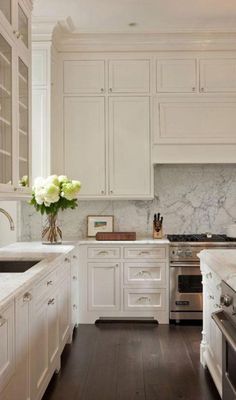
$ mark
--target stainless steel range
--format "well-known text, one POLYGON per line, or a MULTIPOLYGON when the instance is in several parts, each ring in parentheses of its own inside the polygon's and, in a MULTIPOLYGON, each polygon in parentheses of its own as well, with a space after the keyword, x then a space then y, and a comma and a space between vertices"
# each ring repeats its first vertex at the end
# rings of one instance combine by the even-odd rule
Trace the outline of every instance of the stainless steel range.
POLYGON ((202 278, 200 270, 200 261, 197 255, 201 250, 209 248, 236 248, 236 239, 229 238, 225 235, 197 234, 192 234, 188 235, 166 235, 171 243, 170 246, 170 319, 178 321, 181 320, 202 320, 202 278))
POLYGON ((224 282, 222 282, 222 289, 221 304, 222 310, 212 314, 212 317, 217 324, 222 333, 223 339, 223 352, 222 356, 223 366, 222 376, 223 380, 223 391, 222 400, 236 400, 236 292, 224 282))

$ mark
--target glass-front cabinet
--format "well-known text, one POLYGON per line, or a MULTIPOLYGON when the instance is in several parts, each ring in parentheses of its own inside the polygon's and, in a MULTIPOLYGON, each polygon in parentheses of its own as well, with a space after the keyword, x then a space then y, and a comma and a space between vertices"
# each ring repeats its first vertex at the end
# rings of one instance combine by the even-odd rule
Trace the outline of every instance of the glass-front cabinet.
POLYGON ((31 61, 30 18, 32 5, 31 0, 0 0, 0 198, 5 193, 12 193, 12 197, 18 193, 22 196, 29 191, 28 187, 30 182, 30 142, 31 128, 30 124, 31 104, 31 61))
POLYGON ((12 134, 13 130, 12 123, 12 49, 4 37, 0 33, 0 184, 3 184, 11 186, 12 184, 12 134))

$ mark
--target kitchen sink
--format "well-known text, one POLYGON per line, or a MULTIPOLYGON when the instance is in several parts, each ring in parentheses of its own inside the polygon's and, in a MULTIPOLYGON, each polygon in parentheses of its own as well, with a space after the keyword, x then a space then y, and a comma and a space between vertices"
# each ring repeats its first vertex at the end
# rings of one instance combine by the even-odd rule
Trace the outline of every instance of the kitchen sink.
POLYGON ((0 260, 0 273, 22 273, 26 271, 41 261, 42 260, 0 260))

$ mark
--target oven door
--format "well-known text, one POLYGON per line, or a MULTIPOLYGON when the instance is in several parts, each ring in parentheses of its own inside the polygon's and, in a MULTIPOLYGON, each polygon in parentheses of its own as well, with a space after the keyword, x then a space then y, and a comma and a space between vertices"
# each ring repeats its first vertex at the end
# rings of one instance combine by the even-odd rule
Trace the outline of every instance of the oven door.
POLYGON ((212 317, 218 326, 222 333, 223 337, 223 369, 222 373, 223 379, 223 395, 222 400, 236 400, 236 327, 230 321, 224 311, 218 311, 220 312, 213 313, 212 317))
POLYGON ((192 264, 191 267, 189 263, 187 264, 170 265, 170 311, 184 311, 186 312, 191 311, 202 312, 202 277, 199 264, 192 264))

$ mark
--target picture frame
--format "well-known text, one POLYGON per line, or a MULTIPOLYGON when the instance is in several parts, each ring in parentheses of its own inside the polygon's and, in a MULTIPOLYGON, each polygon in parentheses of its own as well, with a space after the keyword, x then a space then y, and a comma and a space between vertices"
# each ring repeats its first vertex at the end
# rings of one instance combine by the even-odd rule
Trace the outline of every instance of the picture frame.
POLYGON ((112 215, 88 215, 87 218, 87 237, 95 237, 97 232, 113 232, 114 230, 114 216, 112 215))

